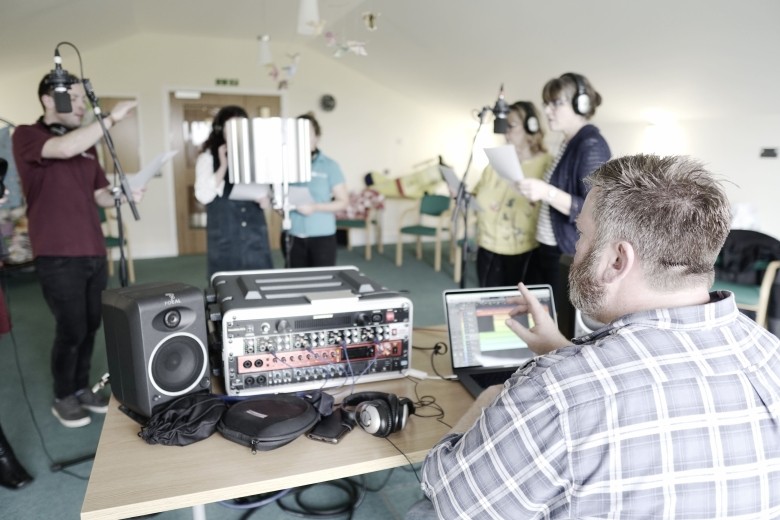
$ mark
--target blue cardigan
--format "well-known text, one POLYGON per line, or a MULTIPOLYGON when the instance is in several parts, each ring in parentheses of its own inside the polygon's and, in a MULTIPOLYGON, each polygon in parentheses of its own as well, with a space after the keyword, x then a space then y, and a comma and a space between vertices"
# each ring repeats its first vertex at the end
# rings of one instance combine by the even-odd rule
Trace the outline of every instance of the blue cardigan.
POLYGON ((562 253, 571 255, 575 254, 575 245, 578 238, 575 223, 577 217, 581 211, 588 188, 582 180, 601 165, 610 159, 611 153, 608 145, 595 126, 587 124, 576 133, 569 142, 550 179, 550 184, 570 194, 572 199, 569 216, 551 207, 550 212, 551 222, 558 247, 562 253))

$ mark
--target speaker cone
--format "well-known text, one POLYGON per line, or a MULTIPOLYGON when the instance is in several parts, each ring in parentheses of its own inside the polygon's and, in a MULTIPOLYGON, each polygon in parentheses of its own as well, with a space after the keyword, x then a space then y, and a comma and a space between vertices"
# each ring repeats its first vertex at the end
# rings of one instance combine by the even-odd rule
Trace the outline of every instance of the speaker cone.
POLYGON ((205 347, 195 336, 185 333, 181 333, 166 338, 156 346, 150 358, 149 367, 150 382, 157 390, 166 395, 180 395, 188 392, 198 385, 205 374, 207 354, 205 347))

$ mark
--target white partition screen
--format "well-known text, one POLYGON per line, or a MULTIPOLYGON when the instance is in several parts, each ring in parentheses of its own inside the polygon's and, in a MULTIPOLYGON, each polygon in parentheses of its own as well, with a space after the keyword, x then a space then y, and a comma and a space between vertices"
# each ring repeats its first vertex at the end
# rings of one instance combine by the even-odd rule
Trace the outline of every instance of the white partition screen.
POLYGON ((229 179, 232 184, 265 184, 276 185, 311 181, 310 122, 305 119, 272 117, 247 119, 235 118, 228 121, 225 130, 228 147, 229 179))

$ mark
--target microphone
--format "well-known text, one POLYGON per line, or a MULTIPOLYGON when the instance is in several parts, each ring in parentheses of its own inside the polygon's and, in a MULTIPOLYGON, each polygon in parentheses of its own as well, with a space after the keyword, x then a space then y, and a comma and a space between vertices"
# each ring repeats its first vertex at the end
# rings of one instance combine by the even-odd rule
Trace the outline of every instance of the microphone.
POLYGON ((49 74, 47 81, 53 88, 53 97, 57 113, 68 113, 72 112, 72 107, 68 90, 73 83, 70 78, 71 76, 68 71, 63 69, 61 64, 62 60, 57 47, 54 54, 54 61, 55 67, 49 74))
POLYGON ((498 98, 492 110, 495 117, 494 122, 494 133, 499 134, 506 134, 508 129, 507 115, 509 111, 509 107, 504 98, 504 85, 502 84, 500 88, 498 98))

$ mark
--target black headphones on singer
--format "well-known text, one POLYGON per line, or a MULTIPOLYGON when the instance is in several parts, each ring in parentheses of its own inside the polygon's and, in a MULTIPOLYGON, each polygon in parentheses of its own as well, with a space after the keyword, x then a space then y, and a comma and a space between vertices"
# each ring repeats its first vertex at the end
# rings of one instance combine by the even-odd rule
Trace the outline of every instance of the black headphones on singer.
POLYGON ((409 415, 414 414, 415 408, 411 400, 404 397, 399 398, 394 394, 378 392, 361 392, 345 397, 341 404, 344 421, 351 425, 358 425, 365 431, 377 437, 386 437, 405 428, 409 415))
POLYGON ((533 104, 527 101, 517 101, 510 106, 510 109, 514 108, 518 108, 522 109, 524 113, 523 124, 524 129, 527 134, 532 135, 538 133, 540 129, 539 119, 538 118, 533 104))
POLYGON ((587 116, 591 109, 592 105, 590 97, 587 92, 587 91, 584 79, 581 75, 570 72, 562 75, 561 77, 568 77, 575 81, 577 92, 572 100, 572 104, 574 112, 583 116, 587 116))
POLYGON ((64 135, 72 130, 66 126, 59 123, 54 123, 48 124, 43 121, 43 115, 37 120, 40 122, 45 126, 46 126, 50 133, 55 135, 60 136, 64 135))

